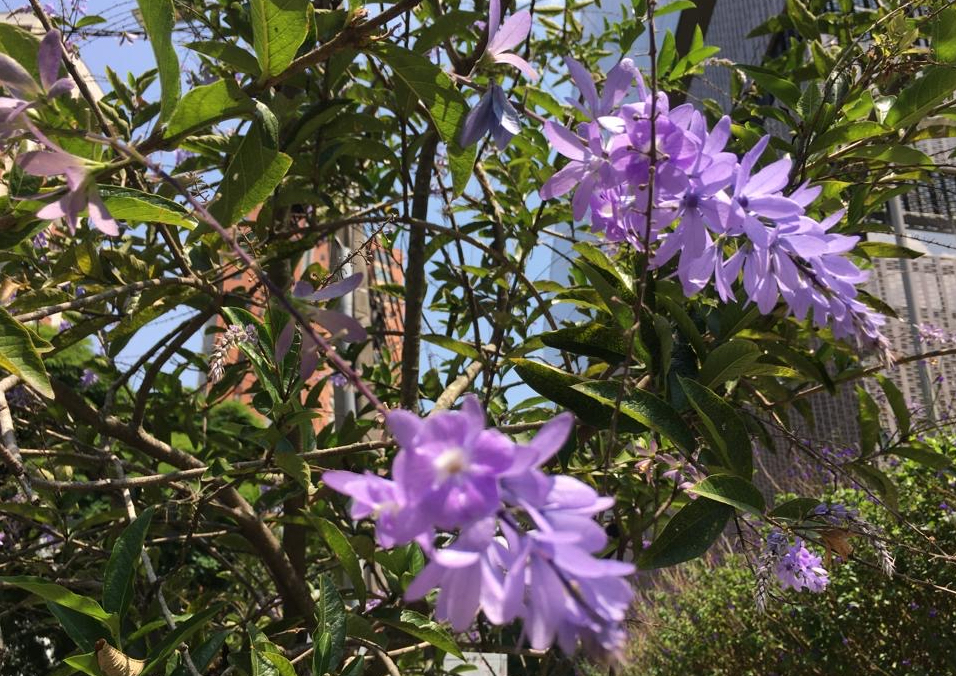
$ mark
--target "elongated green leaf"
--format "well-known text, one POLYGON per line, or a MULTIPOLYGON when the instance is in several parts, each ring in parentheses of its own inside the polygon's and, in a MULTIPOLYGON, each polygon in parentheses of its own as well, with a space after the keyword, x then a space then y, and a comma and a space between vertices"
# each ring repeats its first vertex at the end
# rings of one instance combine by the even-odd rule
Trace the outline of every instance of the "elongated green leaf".
POLYGON ((17 376, 32 388, 47 398, 53 399, 53 391, 43 362, 35 346, 32 333, 12 316, 4 308, 0 307, 0 368, 17 376))
POLYGON ((953 464, 952 460, 946 455, 921 446, 914 443, 914 444, 906 446, 897 446, 887 451, 888 453, 912 460, 918 463, 934 469, 945 469, 951 467, 953 464))
POLYGON ((237 70, 257 76, 261 73, 259 64, 255 56, 244 49, 232 43, 216 41, 198 41, 185 45, 190 49, 219 60, 237 70))
POLYGON ((360 561, 354 549, 348 539, 336 525, 326 519, 314 517, 309 520, 316 525, 326 543, 338 559, 353 586, 360 606, 364 606, 366 598, 366 587, 360 561))
POLYGON ((100 621, 61 605, 49 601, 45 604, 58 621, 63 629, 80 649, 88 652, 93 651, 96 641, 100 639, 108 640, 112 638, 110 631, 100 621))
POLYGON ((156 59, 161 89, 160 121, 169 120, 180 97, 180 70, 178 58, 172 42, 172 31, 175 23, 174 8, 171 0, 137 0, 143 23, 156 59))
POLYGON ((284 656, 277 652, 266 651, 262 652, 254 649, 252 658, 253 676, 297 676, 294 665, 284 656))
POLYGON ((76 670, 89 676, 102 676, 102 672, 99 668, 96 656, 92 651, 84 654, 69 656, 64 659, 64 663, 76 670))
POLYGON ((119 535, 114 546, 104 574, 102 599, 104 609, 109 612, 118 614, 121 620, 128 608, 132 597, 134 577, 154 511, 154 507, 148 507, 119 535))
POLYGON ((116 626, 113 615, 104 610, 94 599, 79 595, 57 584, 45 581, 41 578, 32 576, 6 576, 0 578, 0 582, 11 584, 32 593, 49 602, 57 604, 98 620, 111 629, 116 626))
POLYGON ((212 618, 222 610, 224 604, 216 604, 194 615, 187 620, 179 623, 175 629, 166 634, 160 643, 153 647, 148 656, 146 666, 140 676, 145 676, 152 671, 162 665, 174 650, 196 632, 203 628, 212 618))
POLYGON ((898 431, 901 439, 906 437, 910 434, 911 418, 910 411, 906 403, 905 398, 902 393, 892 380, 882 374, 877 376, 877 380, 882 388, 885 395, 896 418, 898 431))
POLYGON ((253 34, 253 44, 261 71, 260 81, 282 73, 293 60, 298 49, 305 39, 308 32, 308 0, 251 0, 250 5, 253 34))
POLYGON ((956 64, 956 6, 951 5, 938 13, 931 24, 930 33, 932 47, 937 60, 943 63, 956 64))
POLYGON ((772 94, 783 103, 795 109, 801 96, 801 89, 790 80, 785 79, 768 69, 756 66, 736 66, 746 73, 763 89, 772 94))
POLYGON ((874 452, 879 440, 880 427, 878 406, 869 393, 861 387, 857 385, 856 390, 859 405, 858 414, 858 419, 860 430, 860 447, 863 455, 868 456, 874 452))
POLYGON ((871 121, 855 121, 835 126, 816 136, 810 145, 810 152, 825 151, 855 141, 888 133, 888 129, 879 123, 871 121))
POLYGON ((197 130, 222 120, 242 116, 251 117, 255 112, 255 104, 239 87, 234 80, 219 80, 210 84, 197 87, 186 93, 176 106, 166 128, 165 137, 169 138, 197 130))
MULTIPOLYGON (((223 630, 214 633, 204 642, 197 647, 190 646, 190 656, 197 669, 201 674, 205 674, 208 667, 220 652, 224 643, 230 632, 223 630)), ((182 664, 175 669, 171 676, 189 676, 189 670, 185 664, 182 664)))
POLYGON ((750 482, 735 475, 723 474, 715 474, 707 477, 693 486, 689 491, 709 499, 761 516, 765 508, 765 501, 759 490, 750 482))
POLYGON ((197 223, 188 215, 188 211, 181 205, 160 195, 114 186, 99 186, 100 194, 111 214, 114 218, 132 223, 163 223, 193 229, 197 223))
POLYGON ((622 330, 610 327, 595 322, 591 322, 586 324, 544 333, 540 335, 541 340, 545 345, 574 354, 596 357, 611 363, 617 363, 623 361, 627 354, 626 342, 622 330))
POLYGON ((311 478, 311 470, 308 462, 295 452, 292 448, 284 447, 279 447, 274 454, 274 460, 277 466, 287 475, 295 481, 310 494, 314 492, 316 488, 312 485, 311 478))
POLYGON ((253 124, 246 135, 226 171, 219 189, 217 200, 210 209, 213 216, 223 225, 227 227, 238 222, 269 197, 282 180, 292 163, 291 157, 272 148, 266 144, 259 124, 253 124))
POLYGON ((949 65, 928 67, 922 75, 899 93, 895 102, 888 112, 884 121, 886 125, 896 128, 904 128, 917 123, 941 103, 951 97, 956 89, 956 67, 949 65))
POLYGON ((761 354, 759 347, 754 343, 740 339, 732 339, 712 350, 703 363, 699 376, 699 382, 706 387, 713 389, 721 385, 725 382, 747 374, 761 354))
POLYGON ((786 519, 793 521, 802 521, 816 507, 820 504, 820 500, 809 498, 795 498, 779 505, 770 512, 770 517, 786 519))
POLYGON ((347 617, 344 603, 332 580, 326 573, 319 578, 319 598, 316 605, 316 629, 313 640, 321 639, 323 634, 329 634, 328 667, 330 671, 336 669, 341 662, 345 649, 345 643, 347 624, 347 617))
POLYGON ((721 533, 725 525, 734 512, 734 507, 702 497, 689 503, 682 508, 669 520, 661 533, 638 558, 638 566, 643 569, 650 569, 670 566, 692 559, 705 553, 721 533))
POLYGON ((425 341, 439 346, 443 348, 472 360, 479 360, 481 356, 475 346, 452 337, 438 334, 426 334, 421 337, 425 341))
POLYGON ((314 650, 312 664, 312 670, 313 676, 323 676, 331 671, 330 661, 332 650, 332 638, 330 633, 326 631, 319 634, 317 632, 313 639, 314 650))
MULTIPOLYGON (((689 455, 693 453, 696 447, 696 441, 693 433, 676 410, 670 404, 650 393, 637 388, 626 392, 621 401, 621 413, 666 437, 685 453, 689 455)), ((605 381, 590 381, 574 386, 574 389, 604 404, 613 406, 617 400, 620 386, 617 382, 605 381)))
POLYGON ((454 195, 460 194, 464 189, 473 171, 476 147, 462 148, 458 142, 468 106, 461 94, 444 72, 423 56, 387 42, 377 43, 374 53, 391 68, 396 77, 425 105, 435 128, 448 149, 449 163, 452 175, 454 195))
POLYGON ((427 642, 443 651, 464 660, 460 649, 454 639, 446 629, 441 625, 416 612, 409 610, 403 610, 397 618, 393 615, 377 616, 376 619, 382 623, 400 630, 414 637, 427 642))
MULTIPOLYGON (((556 403, 571 410, 585 423, 598 428, 606 428, 611 420, 613 408, 573 388, 585 381, 578 377, 546 364, 523 358, 513 358, 509 360, 515 364, 515 370, 526 384, 538 393, 556 403)), ((638 433, 646 431, 646 427, 623 415, 618 421, 618 430, 638 433)))
POLYGON ((857 245, 868 257, 891 258, 900 258, 913 259, 921 257, 923 253, 906 247, 886 242, 868 241, 857 245))
POLYGON ((691 379, 680 378, 680 383, 688 399, 701 418, 705 435, 727 467, 748 480, 753 473, 752 444, 744 422, 733 407, 711 390, 691 379))

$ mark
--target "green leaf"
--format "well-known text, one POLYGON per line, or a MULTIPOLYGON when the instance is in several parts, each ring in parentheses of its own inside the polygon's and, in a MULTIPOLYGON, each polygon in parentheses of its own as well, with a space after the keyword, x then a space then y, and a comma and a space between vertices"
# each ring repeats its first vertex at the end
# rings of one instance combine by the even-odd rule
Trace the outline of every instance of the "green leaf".
POLYGON ((952 460, 944 454, 915 445, 905 446, 897 446, 887 451, 888 453, 912 460, 918 463, 934 469, 947 469, 953 465, 952 460))
POLYGON ((617 363, 623 361, 627 354, 627 346, 621 329, 606 326, 596 322, 590 322, 585 324, 543 333, 539 336, 544 345, 575 354, 596 357, 610 363, 617 363))
MULTIPOLYGON (((238 150, 227 168, 217 194, 217 200, 209 210, 223 227, 229 227, 239 222, 254 209, 270 197, 285 175, 292 164, 292 158, 285 154, 267 146, 263 139, 263 134, 259 124, 253 124, 244 138, 238 150)), ((202 228, 197 228, 194 234, 199 233, 202 228)))
POLYGON ((788 15, 796 28, 802 37, 810 39, 818 38, 820 35, 817 25, 816 17, 811 13, 806 5, 800 0, 787 0, 786 6, 788 15))
POLYGON ((109 211, 114 218, 132 223, 162 223, 184 227, 191 230, 196 227, 196 222, 188 216, 189 212, 180 204, 159 195, 116 186, 99 186, 100 193, 109 211))
POLYGON ((107 612, 116 613, 122 621, 132 599, 134 575, 140 560, 146 536, 155 510, 149 506, 133 522, 128 525, 116 540, 104 573, 102 599, 104 608, 107 612))
POLYGON ((0 368, 17 376, 33 389, 51 400, 54 395, 45 367, 34 343, 33 333, 10 315, 5 308, 0 307, 0 368))
POLYGON ((71 656, 64 658, 64 663, 77 670, 89 676, 102 676, 95 653, 89 652, 84 654, 71 656))
POLYGON ((172 33, 175 21, 173 4, 171 0, 137 0, 143 23, 156 59, 161 88, 160 107, 160 122, 168 120, 181 97, 180 80, 181 75, 178 58, 172 40, 172 33))
POLYGON ((39 40, 27 30, 23 30, 15 24, 2 21, 0 25, 0 52, 9 56, 19 63, 37 82, 40 78, 37 63, 39 40))
POLYGON ((5 576, 0 578, 0 582, 11 584, 38 596, 46 601, 60 605, 99 621, 116 633, 118 623, 115 616, 105 611, 94 599, 76 594, 60 585, 46 581, 41 578, 32 576, 5 576))
POLYGON ((275 451, 274 460, 277 466, 287 475, 295 481, 310 494, 314 492, 315 488, 311 482, 311 470, 308 462, 296 453, 292 448, 284 447, 280 447, 275 451))
POLYGON ((294 665, 286 658, 277 652, 261 650, 254 647, 252 653, 251 660, 252 672, 253 676, 297 676, 294 665))
POLYGON ((204 627, 209 620, 222 610, 224 604, 218 603, 194 615, 187 620, 179 623, 175 629, 166 634, 160 642, 152 648, 148 656, 147 664, 140 676, 144 676, 164 663, 171 653, 182 643, 188 640, 190 636, 204 627))
POLYGON ((815 136, 809 147, 810 152, 830 152, 840 146, 856 141, 886 134, 889 129, 876 122, 864 120, 846 123, 832 127, 819 135, 815 136))
MULTIPOLYGON (((510 361, 515 364, 515 370, 525 383, 535 391, 557 404, 571 410, 586 424, 599 428, 605 428, 610 424, 613 408, 601 403, 589 396, 576 390, 576 386, 584 382, 581 378, 546 364, 524 358, 511 358, 510 361)), ((618 420, 618 430, 638 433, 646 431, 646 427, 624 416, 618 420)))
POLYGON ((728 380, 732 380, 747 374, 762 354, 759 348, 755 343, 740 339, 732 339, 712 350, 703 363, 698 379, 701 384, 712 389, 720 386, 728 380))
POLYGON ((261 72, 259 64, 255 56, 244 49, 230 42, 210 41, 197 41, 186 45, 186 47, 222 62, 240 72, 248 73, 258 77, 261 72))
POLYGON ((876 377, 888 401, 896 419, 898 431, 901 439, 906 438, 910 434, 911 418, 909 409, 906 403, 905 398, 894 382, 884 375, 881 374, 876 377))
POLYGON ((112 638, 110 631, 99 621, 61 605, 46 601, 46 606, 58 621, 63 629, 79 649, 89 652, 93 650, 97 640, 101 639, 108 640, 112 638))
POLYGON ((326 519, 318 517, 311 517, 310 521, 315 524, 329 548, 339 561, 352 584, 361 608, 365 605, 366 595, 366 588, 361 563, 354 549, 348 539, 336 525, 326 519))
MULTIPOLYGON (((639 389, 627 390, 621 400, 621 413, 626 416, 657 432, 670 440, 687 455, 692 455, 696 447, 696 440, 693 433, 676 410, 670 404, 650 393, 639 389)), ((575 390, 613 407, 617 400, 620 384, 613 381, 589 381, 574 386, 575 390)))
POLYGON ((297 51, 307 36, 309 25, 308 0, 251 0, 250 5, 254 48, 261 71, 260 82, 282 73, 294 59, 297 51))
POLYGON ((734 512, 734 507, 701 497, 687 504, 671 517, 660 534, 638 558, 638 566, 643 569, 651 569, 674 565, 697 557, 705 553, 722 532, 725 525, 734 512))
POLYGON ((931 24, 931 44, 936 58, 939 62, 952 64, 956 63, 956 7, 950 5, 938 13, 931 24))
POLYGON ((885 242, 873 241, 860 242, 856 247, 860 249, 870 258, 896 258, 913 259, 918 258, 924 255, 922 252, 916 251, 903 246, 885 242))
POLYGON ((423 340, 470 359, 478 361, 482 358, 475 346, 452 337, 439 334, 427 334, 422 336, 423 340))
POLYGON ((796 109, 801 96, 801 90, 793 81, 781 77, 773 71, 762 67, 737 65, 737 67, 749 75, 759 87, 774 95, 778 99, 792 109, 796 109))
POLYGON ((430 118, 441 139, 447 145, 454 194, 458 195, 463 191, 473 171, 476 147, 463 148, 457 143, 467 111, 467 103, 447 75, 424 56, 387 42, 376 43, 374 54, 390 67, 395 75, 426 106, 430 118))
POLYGON ((769 516, 794 521, 800 521, 810 514, 814 508, 821 504, 819 500, 810 498, 796 498, 787 501, 779 505, 770 512, 769 516))
POLYGON ((762 517, 765 507, 765 501, 759 490, 750 482, 735 475, 719 474, 713 474, 700 481, 688 490, 693 493, 762 517))
POLYGON ((956 87, 956 67, 947 65, 943 66, 932 66, 923 71, 922 75, 899 93, 895 102, 888 112, 884 121, 886 125, 896 128, 906 128, 919 122, 937 106, 951 97, 956 87))
POLYGON ((856 389, 859 407, 858 412, 858 420, 860 431, 860 450, 864 457, 871 455, 875 450, 879 440, 880 426, 878 406, 869 393, 859 385, 856 389))
POLYGON ((844 465, 875 493, 885 504, 891 510, 898 511, 899 505, 898 489, 895 483, 882 471, 870 465, 859 462, 852 462, 844 465))
POLYGON ((317 623, 313 640, 319 640, 326 632, 330 638, 330 646, 328 654, 328 670, 333 671, 341 662, 345 649, 346 627, 346 612, 344 603, 332 580, 326 573, 319 577, 319 596, 316 607, 316 617, 317 623))
POLYGON ((460 659, 464 659, 460 649, 451 634, 441 625, 416 612, 409 610, 403 610, 398 617, 390 616, 377 616, 376 619, 382 623, 400 630, 422 641, 426 641, 437 648, 460 659))
POLYGON ((728 468, 748 480, 753 473, 752 443, 745 424, 735 409, 724 399, 708 388, 693 380, 685 378, 678 379, 689 401, 700 417, 703 424, 703 429, 708 440, 728 468))
MULTIPOLYGON (((231 632, 225 630, 215 632, 204 642, 197 647, 190 646, 190 656, 193 662, 200 674, 205 674, 212 661, 219 655, 223 645, 231 632)), ((180 664, 171 676, 189 676, 189 670, 185 664, 180 664)))
POLYGON ((235 117, 250 116, 255 113, 255 104, 239 87, 235 80, 219 80, 210 84, 197 87, 186 93, 176 106, 165 130, 165 138, 169 138, 197 130, 219 121, 235 117))

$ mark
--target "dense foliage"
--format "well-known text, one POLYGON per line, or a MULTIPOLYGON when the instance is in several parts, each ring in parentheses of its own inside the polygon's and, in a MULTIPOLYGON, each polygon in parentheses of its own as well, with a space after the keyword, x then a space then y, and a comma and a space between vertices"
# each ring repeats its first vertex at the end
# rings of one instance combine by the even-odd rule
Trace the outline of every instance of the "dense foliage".
MULTIPOLYGON (((956 476, 951 469, 937 470, 906 460, 890 473, 900 487, 903 523, 887 518, 860 490, 843 489, 829 498, 863 513, 868 518, 885 526, 896 554, 899 572, 909 578, 904 581, 889 580, 868 561, 866 543, 853 537, 854 560, 832 567, 832 580, 825 595, 776 599, 766 614, 757 613, 752 602, 752 577, 742 556, 730 553, 714 566, 698 560, 663 574, 660 586, 641 602, 628 673, 653 675, 699 673, 717 674, 862 673, 902 673, 920 675, 952 673, 956 667, 956 636, 951 618, 956 611, 956 597, 950 590, 955 582, 952 565, 940 556, 926 556, 924 534, 932 538, 935 552, 951 552, 956 544, 956 512, 951 505, 956 494, 956 476), (919 583, 931 579, 938 587, 919 583), (687 635, 699 636, 699 640, 687 641, 687 635), (911 525, 919 524, 922 534, 911 525)), ((955 450, 948 440, 939 449, 952 459, 955 450)))
POLYGON ((884 466, 893 455, 945 467, 950 460, 916 436, 923 431, 890 378, 871 378, 895 358, 881 332, 892 310, 858 288, 873 257, 911 254, 864 235, 887 230, 886 203, 953 168, 947 158, 925 153, 918 142, 952 135, 956 73, 956 9, 943 0, 880 3, 879 9, 853 11, 853 2, 793 1, 755 33, 778 36, 777 47, 763 64, 728 64, 693 30, 685 45, 654 23, 694 3, 636 0, 600 30, 584 32, 586 2, 555 6, 404 0, 380 7, 288 0, 138 3, 157 68, 141 73, 107 72, 111 90, 97 100, 77 69, 70 39, 99 22, 74 10, 58 16, 31 0, 42 35, 0 24, 0 139, 5 149, 0 239, 4 301, 0 316, 0 420, 4 481, 0 489, 0 629, 10 638, 2 673, 170 674, 437 673, 461 649, 514 653, 514 672, 569 673, 580 655, 613 664, 624 646, 633 570, 663 568, 704 555, 726 528, 737 527, 762 606, 772 584, 821 591, 845 569, 827 570, 806 545, 823 526, 852 529, 873 547, 870 562, 895 575, 881 518, 818 509, 819 495, 769 507, 754 484, 753 448, 783 442, 814 458, 822 449, 795 430, 811 395, 858 383, 860 442, 838 471, 863 483, 880 508, 898 510, 898 487, 884 466), (730 69, 732 106, 685 100, 688 81, 707 64, 730 69), (568 263, 569 274, 539 274, 553 254, 568 263), (188 50, 202 67, 183 75, 179 56, 188 50), (374 313, 356 311, 361 291, 371 294, 374 313), (135 343, 147 345, 130 363, 123 351, 135 343))

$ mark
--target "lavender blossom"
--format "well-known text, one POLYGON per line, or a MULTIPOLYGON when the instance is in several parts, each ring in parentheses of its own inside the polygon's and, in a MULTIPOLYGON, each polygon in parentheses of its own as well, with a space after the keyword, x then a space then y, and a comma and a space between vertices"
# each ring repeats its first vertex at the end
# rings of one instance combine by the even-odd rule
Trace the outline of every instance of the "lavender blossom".
POLYGON ((782 158, 757 169, 758 161, 769 152, 769 136, 762 139, 740 158, 724 149, 730 137, 730 118, 724 117, 710 130, 702 114, 688 103, 671 109, 666 95, 660 92, 654 97, 631 64, 620 64, 608 74, 604 95, 599 98, 593 81, 582 65, 570 59, 565 63, 585 103, 571 103, 592 120, 571 131, 548 121, 543 130, 555 151, 571 160, 540 188, 542 199, 552 199, 573 191, 573 217, 581 220, 590 209, 591 228, 610 242, 626 242, 638 249, 651 245, 652 265, 661 268, 677 258, 676 274, 689 297, 713 283, 722 302, 735 300, 734 288, 739 278, 747 297, 766 315, 784 301, 783 312, 832 330, 836 338, 856 340, 860 345, 876 350, 883 361, 893 360, 882 327, 886 319, 859 301, 857 288, 868 276, 846 256, 859 239, 831 232, 843 216, 839 211, 818 222, 805 213, 822 190, 805 184, 786 194, 792 161, 782 158), (618 108, 630 88, 638 100, 618 108))
POLYGON ((483 57, 494 63, 506 63, 517 68, 530 79, 535 80, 539 77, 537 73, 526 60, 510 51, 524 41, 531 29, 531 14, 526 10, 520 10, 506 19, 504 23, 500 23, 501 13, 500 0, 490 0, 489 9, 489 20, 487 42, 483 57))
POLYGON ((87 389, 99 382, 99 375, 89 368, 85 368, 82 373, 79 384, 81 389, 87 389))
POLYGON ((815 593, 823 592, 829 582, 828 573, 822 566, 822 558, 810 552, 804 545, 802 539, 798 537, 795 542, 777 562, 775 572, 783 590, 791 588, 797 591, 805 589, 815 593))
POLYGON ((351 497, 352 518, 373 517, 376 521, 376 539, 384 548, 415 540, 425 551, 430 561, 406 591, 409 599, 423 598, 430 590, 438 588, 436 613, 457 631, 466 631, 480 611, 492 624, 505 625, 517 618, 523 619, 524 635, 534 648, 544 649, 555 643, 570 654, 580 645, 593 656, 617 655, 624 643, 622 623, 634 593, 623 578, 633 573, 633 565, 594 556, 607 545, 607 535, 593 517, 612 506, 614 500, 599 496, 592 488, 568 476, 548 476, 540 467, 557 453, 569 435, 573 419, 566 413, 545 424, 529 444, 517 444, 495 428, 485 428, 485 414, 476 398, 469 395, 460 411, 439 411, 423 420, 405 411, 392 411, 385 421, 401 448, 392 465, 392 480, 369 474, 330 470, 322 476, 328 486, 351 497))
MULTIPOLYGON (((334 339, 340 339, 350 342, 361 342, 367 339, 367 332, 354 318, 338 311, 316 307, 311 304, 337 299, 355 290, 361 283, 363 276, 360 272, 333 283, 317 291, 308 282, 298 281, 293 289, 293 297, 308 304, 304 312, 305 316, 328 331, 334 339)), ((300 365, 300 376, 306 380, 318 366, 319 358, 319 347, 311 338, 307 332, 303 332, 300 365)), ((295 332, 295 320, 289 320, 276 342, 275 356, 277 362, 281 362, 291 347, 295 332)))

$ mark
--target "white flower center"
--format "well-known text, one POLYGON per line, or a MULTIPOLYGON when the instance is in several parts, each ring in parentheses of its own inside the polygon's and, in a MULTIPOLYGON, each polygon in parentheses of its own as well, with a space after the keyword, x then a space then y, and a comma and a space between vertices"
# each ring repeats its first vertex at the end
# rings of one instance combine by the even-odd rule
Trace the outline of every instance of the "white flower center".
POLYGON ((434 467, 441 480, 444 480, 459 474, 467 470, 469 465, 468 458, 464 450, 458 447, 452 447, 441 453, 434 461, 434 467))

